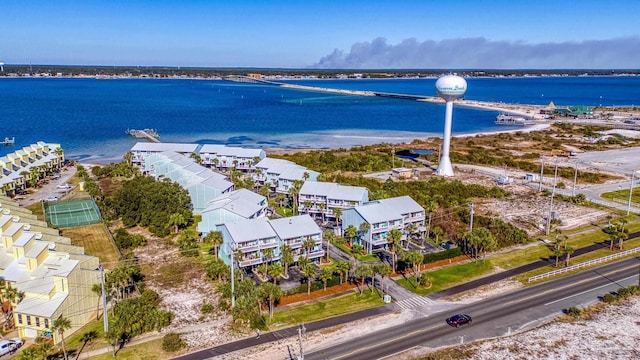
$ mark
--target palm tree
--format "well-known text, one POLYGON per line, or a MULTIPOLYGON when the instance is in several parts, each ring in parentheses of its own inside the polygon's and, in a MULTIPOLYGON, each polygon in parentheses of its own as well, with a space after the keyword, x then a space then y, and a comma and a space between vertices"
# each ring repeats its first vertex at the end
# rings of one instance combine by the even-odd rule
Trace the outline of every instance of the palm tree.
POLYGON ((219 248, 222 244, 224 239, 223 238, 222 233, 218 231, 211 231, 205 236, 204 241, 213 245, 215 250, 215 257, 218 257, 219 253, 219 248))
POLYGON ((392 270, 390 265, 386 263, 378 263, 380 264, 376 264, 374 268, 374 272, 380 275, 381 279, 381 284, 383 294, 384 292, 384 278, 390 276, 392 270))
POLYGON ((350 247, 354 246, 353 245, 353 238, 357 236, 358 232, 358 230, 355 226, 351 225, 349 225, 345 230, 344 234, 349 240, 350 247))
POLYGON ((363 246, 364 244, 364 238, 367 232, 371 229, 371 225, 367 222, 362 222, 359 226, 360 236, 361 240, 360 241, 363 246))
POLYGON ((556 246, 554 250, 553 251, 553 256, 555 256, 555 267, 558 267, 559 258, 562 254, 562 250, 558 247, 556 246))
POLYGON ((431 226, 433 212, 437 211, 438 206, 436 202, 434 201, 429 201, 429 202, 426 209, 429 213, 427 230, 426 239, 429 239, 431 226))
POLYGON ((327 283, 333 276, 334 271, 332 267, 328 266, 326 266, 321 269, 319 277, 322 282, 324 287, 324 291, 326 291, 327 285, 327 283))
POLYGON ((322 224, 324 224, 326 223, 325 219, 325 215, 326 207, 327 207, 326 203, 319 203, 318 206, 320 210, 322 224))
POLYGON ((288 279, 288 269, 289 265, 293 263, 295 261, 292 248, 288 245, 284 243, 281 247, 281 255, 282 253, 281 262, 283 263, 284 267, 284 277, 288 279))
POLYGON ((80 356, 80 354, 86 345, 99 337, 98 331, 92 330, 83 334, 81 338, 80 339, 83 343, 81 347, 76 356, 76 360, 78 360, 80 356))
POLYGON ((411 251, 404 253, 403 258, 403 260, 411 264, 413 269, 416 280, 417 280, 420 272, 419 271, 419 264, 421 264, 424 258, 422 254, 419 250, 414 250, 416 251, 411 251))
POLYGON ((335 266, 336 270, 339 274, 340 280, 340 284, 344 283, 343 282, 343 275, 346 276, 351 267, 351 266, 350 262, 342 260, 336 262, 335 266))
POLYGON ((62 148, 60 146, 53 151, 54 155, 58 158, 58 168, 59 170, 61 166, 63 161, 63 156, 64 152, 62 148))
POLYGON ((400 245, 402 234, 398 229, 392 229, 388 234, 387 241, 390 246, 391 244, 392 262, 392 269, 394 273, 396 272, 397 260, 397 249, 400 245))
POLYGON ((64 336, 64 332, 71 328, 71 323, 69 319, 61 316, 54 320, 51 328, 52 332, 57 332, 60 336, 61 343, 65 360, 68 360, 68 355, 65 347, 64 336))
POLYGON ((316 266, 312 263, 309 262, 301 266, 301 271, 306 278, 307 278, 307 282, 308 294, 310 297, 310 292, 311 284, 316 275, 317 271, 316 266))
POLYGON ((364 293, 363 292, 364 287, 365 283, 365 279, 368 277, 373 276, 373 270, 371 266, 363 264, 361 264, 356 267, 354 271, 354 275, 359 278, 361 278, 361 283, 362 287, 360 289, 360 294, 364 293))
POLYGON ((272 320, 273 316, 273 311, 275 302, 279 300, 284 294, 280 287, 272 283, 267 282, 260 285, 258 289, 258 293, 261 298, 267 301, 269 312, 269 319, 272 320))
POLYGON ((294 179, 293 184, 289 190, 289 195, 291 199, 293 206, 293 213, 296 214, 298 213, 298 196, 303 183, 303 181, 299 180, 295 180, 294 179))
POLYGON ((30 176, 30 184, 32 187, 36 187, 37 184, 39 179, 40 173, 37 167, 32 167, 30 170, 29 174, 30 176))
POLYGON ((47 360, 49 355, 53 352, 54 348, 54 346, 48 341, 44 341, 39 343, 38 347, 36 348, 40 355, 42 356, 43 360, 47 360))
POLYGON ((98 299, 96 313, 96 320, 99 320, 100 314, 100 304, 102 300, 102 284, 100 283, 96 283, 92 285, 91 290, 94 293, 98 296, 98 299))
POLYGON ((276 262, 275 262, 269 265, 269 273, 272 277, 273 279, 273 283, 276 284, 277 283, 277 279, 281 277, 284 273, 284 269, 282 265, 276 262))
POLYGON ((178 234, 179 228, 180 226, 186 224, 186 220, 183 214, 179 213, 174 213, 170 215, 169 220, 169 226, 175 227, 174 228, 174 233, 178 234))
POLYGON ((574 248, 570 247, 566 247, 565 249, 566 257, 566 266, 569 266, 570 257, 573 252, 575 251, 574 248))
POLYGON ((342 213, 342 209, 338 207, 337 207, 333 209, 333 213, 335 217, 336 221, 336 225, 340 228, 340 224, 342 213))
POLYGON ((315 247, 316 243, 315 242, 311 237, 308 237, 303 241, 302 246, 305 250, 306 258, 309 259, 310 257, 311 250, 315 247))
POLYGON ((34 347, 30 347, 25 349, 20 353, 19 358, 21 360, 35 360, 40 354, 38 348, 34 347))
POLYGON ((123 159, 128 166, 131 167, 132 165, 132 163, 133 153, 130 151, 123 155, 123 159))

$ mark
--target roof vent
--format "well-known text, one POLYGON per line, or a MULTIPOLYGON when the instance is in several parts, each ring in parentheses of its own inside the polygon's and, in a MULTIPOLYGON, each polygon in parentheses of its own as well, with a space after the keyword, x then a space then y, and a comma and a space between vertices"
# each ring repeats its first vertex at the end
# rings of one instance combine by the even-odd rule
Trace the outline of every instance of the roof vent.
POLYGON ((41 240, 43 235, 41 232, 37 232, 35 235, 35 239, 37 240, 41 240))
POLYGON ((5 209, 3 212, 4 215, 9 215, 10 213, 10 209, 5 209))
POLYGON ((31 227, 31 225, 29 224, 24 224, 23 228, 25 231, 29 231, 31 227))
POLYGON ((292 219, 289 219, 289 224, 292 224, 292 219))
POLYGON ((14 216, 13 218, 13 222, 19 222, 20 220, 19 216, 14 216))

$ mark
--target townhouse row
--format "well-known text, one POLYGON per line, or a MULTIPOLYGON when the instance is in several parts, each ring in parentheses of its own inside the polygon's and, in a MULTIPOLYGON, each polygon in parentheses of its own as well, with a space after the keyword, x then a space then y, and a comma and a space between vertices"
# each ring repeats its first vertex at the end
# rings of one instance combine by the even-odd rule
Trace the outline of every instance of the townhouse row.
POLYGON ((79 329, 95 317, 96 304, 99 299, 98 295, 91 290, 93 285, 100 283, 99 261, 97 257, 86 255, 83 247, 72 245, 70 239, 59 235, 58 231, 47 227, 46 223, 40 220, 28 210, 21 208, 8 197, 0 196, 0 276, 4 282, 5 289, 15 289, 5 293, 14 295, 5 297, 4 307, 13 309, 13 320, 20 337, 33 338, 40 336, 51 338, 55 344, 61 340, 58 334, 51 329, 54 321, 61 316, 70 320, 71 327, 65 334, 71 334, 79 329))
POLYGON ((43 142, 38 142, 0 157, 0 194, 5 195, 15 195, 16 191, 20 190, 24 190, 32 179, 39 178, 46 172, 49 172, 59 168, 64 162, 64 152, 59 144, 50 144, 43 142))

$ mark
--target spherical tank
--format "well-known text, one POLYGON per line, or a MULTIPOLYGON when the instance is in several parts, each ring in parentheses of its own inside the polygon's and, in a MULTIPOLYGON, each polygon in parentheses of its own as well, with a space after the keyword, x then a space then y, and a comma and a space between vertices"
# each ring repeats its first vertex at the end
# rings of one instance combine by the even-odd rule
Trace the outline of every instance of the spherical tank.
POLYGON ((456 99, 462 96, 466 92, 467 88, 467 83, 465 79, 459 76, 453 75, 447 75, 442 77, 437 80, 435 86, 439 97, 443 98, 447 101, 451 101, 456 99))

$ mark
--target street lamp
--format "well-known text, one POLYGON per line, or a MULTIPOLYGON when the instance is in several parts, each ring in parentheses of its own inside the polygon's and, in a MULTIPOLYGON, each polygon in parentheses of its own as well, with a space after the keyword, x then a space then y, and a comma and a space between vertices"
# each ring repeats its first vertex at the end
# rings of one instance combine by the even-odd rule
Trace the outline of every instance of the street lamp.
POLYGON ((634 189, 635 173, 639 170, 635 170, 632 172, 628 201, 626 214, 627 216, 630 214, 630 210, 632 201, 633 187, 634 189))
POLYGON ((546 233, 547 237, 550 233, 550 229, 552 212, 553 204, 553 198, 555 193, 557 177, 557 168, 558 162, 556 157, 555 159, 555 163, 554 178, 553 183, 552 192, 550 197, 549 212, 547 220, 546 233))

